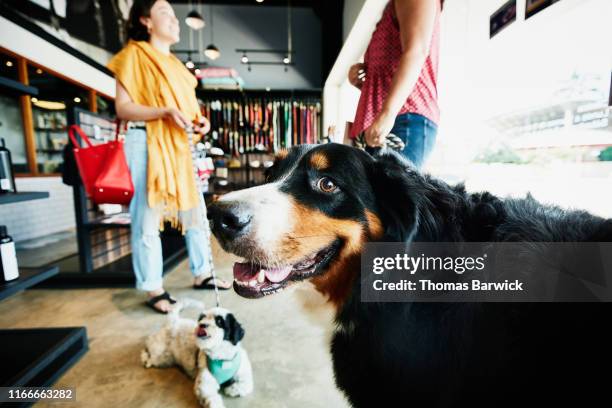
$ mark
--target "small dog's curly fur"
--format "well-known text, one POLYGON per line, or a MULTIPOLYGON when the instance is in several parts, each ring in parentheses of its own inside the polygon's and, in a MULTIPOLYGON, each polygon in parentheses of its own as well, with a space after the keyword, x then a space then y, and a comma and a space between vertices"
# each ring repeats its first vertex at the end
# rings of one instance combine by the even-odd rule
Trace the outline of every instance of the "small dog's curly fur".
POLYGON ((189 299, 183 299, 178 302, 169 314, 167 322, 160 330, 147 338, 145 348, 141 354, 141 359, 145 367, 167 368, 175 365, 182 368, 189 377, 195 380, 194 391, 201 405, 208 408, 224 408, 223 400, 219 392, 220 388, 228 397, 242 397, 251 393, 254 387, 251 364, 246 351, 241 346, 240 342, 244 336, 244 331, 232 313, 220 307, 211 308, 202 312, 197 321, 178 316, 184 307, 196 307, 203 309, 203 303, 189 299), (238 367, 230 379, 220 384, 210 369, 212 360, 220 363, 222 368, 226 361, 238 361, 238 367))

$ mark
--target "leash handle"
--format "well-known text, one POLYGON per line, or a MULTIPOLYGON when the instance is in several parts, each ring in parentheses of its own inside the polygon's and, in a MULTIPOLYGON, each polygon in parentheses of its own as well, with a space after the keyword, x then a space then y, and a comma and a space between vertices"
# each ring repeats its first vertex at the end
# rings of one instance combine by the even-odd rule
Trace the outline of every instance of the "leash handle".
MULTIPOLYGON (((200 211, 203 219, 202 222, 202 227, 205 231, 206 238, 209 245, 210 245, 210 229, 207 217, 207 210, 202 189, 202 185, 196 164, 197 154, 193 140, 193 126, 189 126, 185 128, 188 137, 189 145, 192 157, 192 163, 194 175, 194 179, 199 200, 200 211)), ((217 280, 214 265, 212 259, 212 250, 208 261, 209 263, 215 295, 217 307, 221 307, 219 292, 217 285, 217 280)))
MULTIPOLYGON (((400 152, 405 148, 405 144, 403 140, 394 134, 390 133, 383 139, 383 143, 381 147, 385 147, 400 152)), ((354 140, 355 147, 356 147, 362 150, 366 150, 367 144, 365 138, 365 132, 361 132, 354 140)))

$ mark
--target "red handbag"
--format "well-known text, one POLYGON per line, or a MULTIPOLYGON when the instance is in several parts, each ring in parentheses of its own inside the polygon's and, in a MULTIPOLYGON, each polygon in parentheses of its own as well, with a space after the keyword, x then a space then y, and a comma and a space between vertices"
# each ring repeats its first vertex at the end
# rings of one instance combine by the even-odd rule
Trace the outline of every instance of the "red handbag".
POLYGON ((93 145, 85 133, 78 125, 71 125, 69 129, 69 136, 74 146, 73 152, 87 195, 94 203, 99 204, 107 203, 128 205, 134 193, 134 188, 125 156, 123 142, 117 139, 101 144, 93 145), (75 135, 75 131, 85 143, 86 147, 81 148, 75 135))

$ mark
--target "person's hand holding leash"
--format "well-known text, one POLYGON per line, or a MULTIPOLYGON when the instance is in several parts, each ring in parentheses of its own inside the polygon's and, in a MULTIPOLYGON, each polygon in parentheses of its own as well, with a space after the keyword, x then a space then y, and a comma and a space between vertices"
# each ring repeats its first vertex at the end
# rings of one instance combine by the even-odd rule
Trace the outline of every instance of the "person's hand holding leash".
POLYGON ((384 113, 386 112, 381 112, 375 119, 371 126, 365 130, 365 140, 367 145, 373 147, 377 147, 382 146, 385 142, 385 138, 391 131, 393 127, 395 120, 395 116, 384 113))
POLYGON ((175 108, 171 107, 163 108, 163 116, 174 121, 176 125, 182 128, 185 128, 191 125, 190 122, 183 113, 179 110, 175 108))
POLYGON ((209 132, 211 128, 211 124, 209 120, 205 117, 202 116, 195 121, 194 120, 193 128, 194 132, 198 133, 203 136, 209 133, 209 132))

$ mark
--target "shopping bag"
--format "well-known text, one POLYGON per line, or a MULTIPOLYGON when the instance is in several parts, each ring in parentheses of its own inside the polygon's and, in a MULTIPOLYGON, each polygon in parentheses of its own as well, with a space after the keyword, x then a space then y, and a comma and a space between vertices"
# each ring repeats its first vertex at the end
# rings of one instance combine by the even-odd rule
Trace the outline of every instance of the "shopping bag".
POLYGON ((69 129, 69 136, 74 146, 74 155, 87 196, 96 204, 129 204, 134 192, 134 188, 125 156, 123 141, 116 139, 108 142, 94 145, 80 127, 72 124, 69 129), (74 133, 79 135, 80 139, 85 142, 86 147, 81 147, 74 133))

